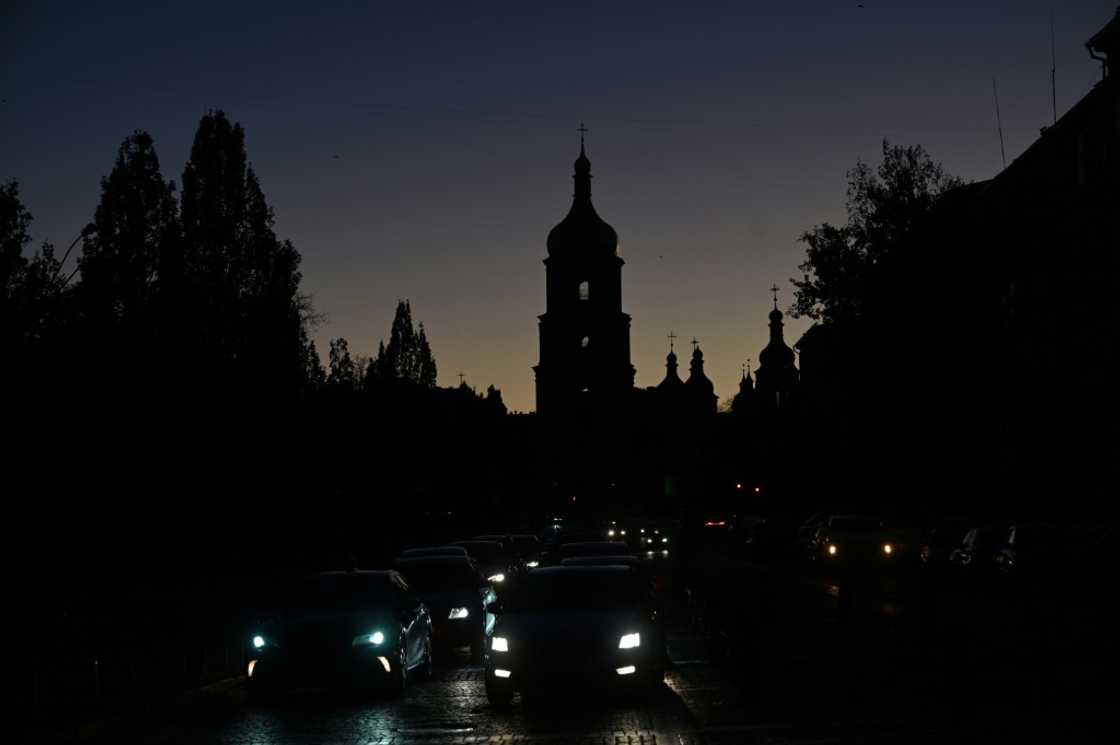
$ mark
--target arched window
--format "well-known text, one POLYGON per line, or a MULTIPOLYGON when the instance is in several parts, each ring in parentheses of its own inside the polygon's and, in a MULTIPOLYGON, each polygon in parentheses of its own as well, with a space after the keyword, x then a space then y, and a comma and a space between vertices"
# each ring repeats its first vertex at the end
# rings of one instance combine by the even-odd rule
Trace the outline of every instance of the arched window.
POLYGON ((589 281, 582 281, 579 286, 579 300, 584 301, 589 300, 589 281))
POLYGON ((586 349, 589 345, 589 337, 587 336, 583 336, 581 340, 581 348, 582 348, 586 349))

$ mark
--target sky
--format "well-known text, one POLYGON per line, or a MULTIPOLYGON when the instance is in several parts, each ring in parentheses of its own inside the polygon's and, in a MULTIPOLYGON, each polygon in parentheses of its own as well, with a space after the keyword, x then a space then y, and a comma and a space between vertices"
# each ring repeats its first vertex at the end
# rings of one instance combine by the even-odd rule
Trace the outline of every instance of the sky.
MULTIPOLYGON (((991 83, 997 80, 1008 163, 1023 152, 1052 119, 1050 19, 1053 10, 1059 117, 1101 77, 1083 45, 1115 12, 1115 0, 887 2, 878 0, 824 2, 448 3, 63 3, 6 1, 0 4, 0 181, 18 179, 35 237, 65 249, 92 215, 121 140, 138 128, 153 134, 165 177, 179 183, 195 128, 206 111, 220 108, 246 128, 248 155, 276 212, 278 235, 292 240, 303 256, 303 285, 323 319, 314 336, 325 361, 329 338, 346 337, 352 351, 371 355, 388 332, 397 299, 410 299, 414 320, 423 321, 439 367, 439 385, 498 386, 510 410, 533 410, 532 366, 538 359, 537 316, 544 312, 545 238, 570 207, 579 123, 586 123, 595 207, 620 235, 624 310, 632 315, 631 348, 639 387, 662 379, 669 332, 699 340, 720 399, 734 395, 742 366, 765 346, 773 282, 785 310, 805 251, 798 237, 816 224, 844 220, 845 172, 859 161, 877 163, 883 141, 923 145, 949 172, 969 180, 989 178, 1002 167, 991 83)), ((792 345, 810 323, 787 317, 786 338, 792 345)), ((931 360, 945 360, 950 351, 930 349, 931 360)))

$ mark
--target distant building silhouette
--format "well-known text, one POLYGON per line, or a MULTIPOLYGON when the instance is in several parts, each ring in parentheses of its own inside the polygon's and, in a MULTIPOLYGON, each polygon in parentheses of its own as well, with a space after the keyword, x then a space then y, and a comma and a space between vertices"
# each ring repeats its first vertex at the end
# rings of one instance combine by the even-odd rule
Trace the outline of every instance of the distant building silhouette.
POLYGON ((698 343, 694 341, 694 348, 690 365, 690 375, 685 384, 687 398, 690 413, 697 415, 713 414, 717 411, 718 397, 715 393, 713 383, 707 377, 704 371, 703 353, 698 343))
POLYGON ((754 408, 755 404, 755 399, 754 382, 748 365, 744 367, 742 378, 739 384, 739 390, 732 402, 731 408, 733 413, 737 416, 742 416, 750 414, 754 408))
POLYGON ((759 355, 759 365, 756 375, 755 391, 759 407, 764 410, 790 409, 795 399, 800 376, 795 363, 795 353, 785 342, 783 332, 783 315, 777 306, 776 287, 771 290, 775 292, 774 307, 769 316, 770 338, 769 342, 759 355))
POLYGON ((553 420, 576 418, 586 421, 599 417, 609 419, 630 401, 635 372, 630 360, 630 316, 621 310, 621 270, 624 262, 617 252, 618 239, 615 230, 598 215, 591 202, 591 166, 581 137, 581 149, 575 164, 573 205, 566 217, 550 231, 547 241, 546 276, 546 312, 539 317, 540 359, 535 371, 537 414, 553 420))

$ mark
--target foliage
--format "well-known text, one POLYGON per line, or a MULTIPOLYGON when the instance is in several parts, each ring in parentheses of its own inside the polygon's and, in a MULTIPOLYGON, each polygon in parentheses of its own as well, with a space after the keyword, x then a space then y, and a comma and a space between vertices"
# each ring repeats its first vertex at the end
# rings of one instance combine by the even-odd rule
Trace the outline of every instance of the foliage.
POLYGON ((20 200, 18 183, 14 180, 0 186, 0 343, 6 355, 11 354, 11 359, 18 359, 17 352, 21 350, 25 352, 38 343, 61 322, 61 297, 64 281, 60 276, 60 263, 54 256, 53 247, 47 242, 29 259, 23 254, 31 242, 30 228, 33 218, 20 200))
POLYGON ((868 284, 880 265, 899 249, 918 221, 928 213, 941 195, 963 183, 960 179, 947 175, 940 164, 933 161, 921 146, 893 146, 885 139, 882 144, 883 160, 876 170, 861 161, 848 173, 847 224, 840 227, 824 223, 805 233, 800 240, 807 245, 805 261, 799 266, 803 279, 791 279, 797 290, 791 313, 796 317, 807 316, 816 320, 837 321, 860 318, 868 284))
POLYGON ((89 331, 95 334, 128 333, 128 343, 133 344, 149 334, 156 322, 156 301, 161 264, 164 252, 178 246, 180 231, 173 184, 163 180, 151 135, 138 130, 124 140, 119 149, 114 167, 107 178, 102 179, 100 200, 93 219, 93 230, 84 236, 79 290, 83 315, 92 326, 89 331))
POLYGON ((369 366, 367 380, 373 383, 380 382, 403 381, 415 384, 423 388, 435 388, 437 376, 437 368, 422 322, 417 330, 413 325, 409 300, 398 302, 391 329, 390 339, 387 346, 381 341, 377 356, 369 366))

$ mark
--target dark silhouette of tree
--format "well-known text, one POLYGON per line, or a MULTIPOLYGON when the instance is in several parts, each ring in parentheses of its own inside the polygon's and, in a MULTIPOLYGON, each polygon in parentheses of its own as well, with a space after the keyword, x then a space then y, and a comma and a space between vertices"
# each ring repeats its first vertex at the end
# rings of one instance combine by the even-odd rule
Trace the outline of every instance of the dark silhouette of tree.
POLYGON ((436 365, 422 322, 417 330, 413 325, 409 300, 398 301, 388 345, 379 342, 378 355, 370 365, 367 379, 370 383, 400 381, 411 383, 424 388, 435 388, 437 373, 436 365))
POLYGON ((427 339, 423 323, 419 323, 416 348, 417 361, 416 368, 416 383, 425 388, 434 388, 437 380, 437 367, 427 339))
POLYGON ((883 160, 876 170, 861 161, 848 173, 847 224, 839 227, 824 223, 805 233, 801 239, 807 246, 805 261, 799 267, 804 277, 791 280, 797 289, 791 312, 795 317, 807 316, 816 320, 839 321, 860 318, 868 286, 879 266, 901 247, 915 224, 931 211, 939 196, 963 183, 960 179, 947 175, 940 164, 933 161, 921 146, 893 146, 885 139, 882 144, 883 160))
POLYGON ((200 122, 184 174, 181 212, 184 238, 184 262, 198 310, 201 353, 219 379, 236 379, 236 385, 290 392, 309 388, 310 359, 306 328, 314 319, 309 298, 300 292, 300 255, 290 241, 280 241, 274 231, 274 216, 246 155, 244 130, 219 111, 207 114, 200 122))
POLYGON ((40 342, 60 324, 61 296, 64 281, 59 275, 60 265, 50 244, 46 243, 29 259, 23 254, 31 242, 30 228, 33 218, 20 201, 18 183, 14 180, 0 186, 0 342, 6 359, 21 360, 21 365, 34 365, 34 360, 22 357, 28 348, 40 342))
POLYGON ((97 336, 97 344, 111 346, 107 351, 114 363, 122 365, 131 364, 122 356, 136 357, 135 362, 147 355, 157 326, 161 270, 170 271, 164 252, 173 253, 178 247, 180 232, 173 183, 164 181, 152 138, 147 132, 137 131, 124 140, 119 149, 113 170, 101 183, 102 194, 93 219, 94 231, 85 236, 80 262, 81 278, 78 289, 86 333, 97 336))
POLYGON ((339 338, 330 341, 329 363, 329 370, 327 380, 327 385, 334 389, 346 391, 354 391, 357 387, 358 379, 357 368, 354 361, 351 357, 348 347, 348 341, 344 338, 339 338))

